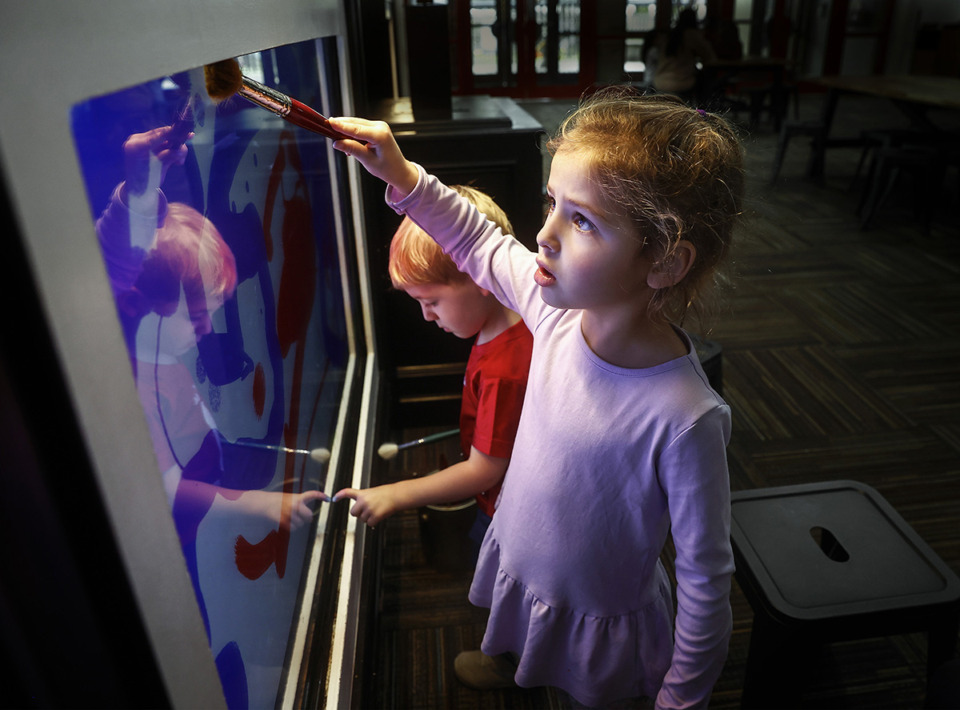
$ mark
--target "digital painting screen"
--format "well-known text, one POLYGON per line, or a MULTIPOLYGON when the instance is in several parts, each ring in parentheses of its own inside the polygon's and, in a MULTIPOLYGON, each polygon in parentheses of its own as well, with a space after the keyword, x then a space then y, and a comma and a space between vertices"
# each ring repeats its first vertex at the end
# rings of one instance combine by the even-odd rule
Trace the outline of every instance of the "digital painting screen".
MULTIPOLYGON (((117 378, 130 378, 139 395, 158 467, 130 473, 161 478, 228 706, 233 709, 274 706, 283 677, 290 636, 327 475, 327 459, 334 437, 350 350, 338 237, 338 183, 328 141, 236 96, 215 105, 206 93, 202 66, 76 103, 69 117, 95 229, 129 357, 130 371, 116 373, 117 378)), ((244 74, 318 109, 336 70, 324 62, 323 39, 263 51, 238 58, 244 74)))

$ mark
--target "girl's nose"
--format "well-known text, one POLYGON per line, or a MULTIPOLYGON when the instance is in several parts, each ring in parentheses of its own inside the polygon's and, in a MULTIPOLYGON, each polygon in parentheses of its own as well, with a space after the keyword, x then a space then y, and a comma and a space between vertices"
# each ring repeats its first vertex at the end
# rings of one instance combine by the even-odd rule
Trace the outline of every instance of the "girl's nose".
POLYGON ((551 251, 557 251, 559 244, 551 227, 551 217, 548 216, 543 226, 538 233, 536 241, 540 248, 551 251))
POLYGON ((422 313, 424 320, 429 322, 436 321, 437 317, 434 311, 429 306, 421 305, 422 313))

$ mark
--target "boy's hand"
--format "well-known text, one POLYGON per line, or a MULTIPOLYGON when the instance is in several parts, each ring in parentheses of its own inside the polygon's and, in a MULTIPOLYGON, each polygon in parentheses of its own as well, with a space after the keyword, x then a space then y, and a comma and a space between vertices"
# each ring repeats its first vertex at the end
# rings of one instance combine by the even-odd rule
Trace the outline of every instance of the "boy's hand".
POLYGON ((293 496, 290 508, 290 515, 291 529, 296 530, 309 523, 317 511, 319 504, 328 500, 326 494, 320 491, 314 490, 310 490, 293 496))
POLYGON ((397 194, 398 199, 407 196, 415 187, 419 178, 416 167, 404 158, 387 123, 379 121, 371 121, 359 118, 329 118, 331 125, 339 131, 358 140, 343 139, 333 143, 333 147, 358 160, 368 172, 384 181, 393 187, 397 194))
POLYGON ((345 499, 352 499, 356 501, 349 513, 371 527, 394 514, 401 507, 393 494, 393 487, 388 484, 368 489, 360 490, 349 488, 340 490, 332 497, 332 501, 337 501, 345 499))

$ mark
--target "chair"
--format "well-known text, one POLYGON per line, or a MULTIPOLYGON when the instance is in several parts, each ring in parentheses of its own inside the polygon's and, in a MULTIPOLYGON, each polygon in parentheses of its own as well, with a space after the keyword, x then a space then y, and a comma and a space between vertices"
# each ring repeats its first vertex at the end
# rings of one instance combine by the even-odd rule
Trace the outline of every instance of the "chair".
POLYGON ((750 112, 750 124, 751 130, 759 125, 761 112, 767 111, 770 117, 775 131, 780 131, 792 98, 794 106, 794 121, 799 120, 799 104, 798 85, 794 83, 778 84, 762 84, 742 89, 742 94, 748 98, 747 104, 750 112))
POLYGON ((818 647, 831 642, 926 631, 928 675, 952 658, 960 622, 960 580, 874 488, 854 481, 834 481, 736 492, 732 496, 731 534, 736 564, 736 578, 754 612, 741 707, 790 707, 797 702, 807 662, 818 647))
MULTIPOLYGON (((923 139, 924 133, 913 129, 891 128, 893 129, 871 129, 862 131, 860 135, 864 145, 852 180, 850 184, 850 189, 854 188, 859 179, 865 165, 872 165, 872 161, 868 163, 868 160, 875 149, 882 148, 900 147, 906 143, 913 143, 923 139)), ((871 169, 868 168, 868 176, 871 169)))
POLYGON ((865 143, 861 137, 849 137, 837 138, 828 136, 837 104, 832 92, 822 106, 820 118, 813 120, 791 120, 783 123, 771 175, 770 184, 774 185, 779 175, 789 142, 793 137, 806 136, 811 137, 811 149, 806 171, 806 176, 819 180, 823 179, 827 147, 860 147, 865 143))
POLYGON ((960 141, 948 135, 903 133, 893 137, 887 136, 873 150, 873 158, 857 210, 861 219, 860 230, 868 229, 877 213, 894 189, 901 176, 906 173, 913 177, 914 213, 919 219, 924 233, 929 232, 931 218, 937 202, 941 197, 939 190, 950 167, 960 165, 960 141))
POLYGON ((781 129, 770 180, 771 185, 775 184, 779 176, 789 143, 792 138, 806 136, 811 138, 813 144, 807 170, 808 175, 822 175, 823 143, 826 138, 826 123, 821 119, 800 121, 796 120, 789 120, 784 122, 781 129))

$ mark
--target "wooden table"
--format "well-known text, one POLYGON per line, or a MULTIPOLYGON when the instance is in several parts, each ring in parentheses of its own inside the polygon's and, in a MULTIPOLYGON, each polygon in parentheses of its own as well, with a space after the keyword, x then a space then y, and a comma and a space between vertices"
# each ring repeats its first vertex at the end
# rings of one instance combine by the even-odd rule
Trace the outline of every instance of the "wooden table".
POLYGON ((822 110, 821 119, 825 128, 825 140, 814 142, 809 172, 811 176, 822 176, 825 150, 831 147, 846 147, 862 144, 861 138, 831 138, 830 133, 834 114, 840 97, 845 94, 859 94, 888 100, 896 106, 918 130, 934 133, 943 130, 929 119, 928 113, 931 108, 960 110, 960 78, 942 76, 897 74, 893 75, 846 76, 828 76, 817 78, 815 82, 829 90, 822 110))
POLYGON ((939 130, 925 115, 930 108, 960 109, 960 78, 928 75, 877 75, 873 76, 838 76, 822 77, 816 81, 829 89, 828 104, 831 100, 835 103, 842 93, 856 93, 888 99, 902 111, 911 121, 928 130, 939 130))
POLYGON ((860 93, 912 103, 949 108, 960 108, 960 79, 946 76, 900 74, 896 75, 846 76, 827 76, 817 79, 818 83, 834 91, 860 93))

